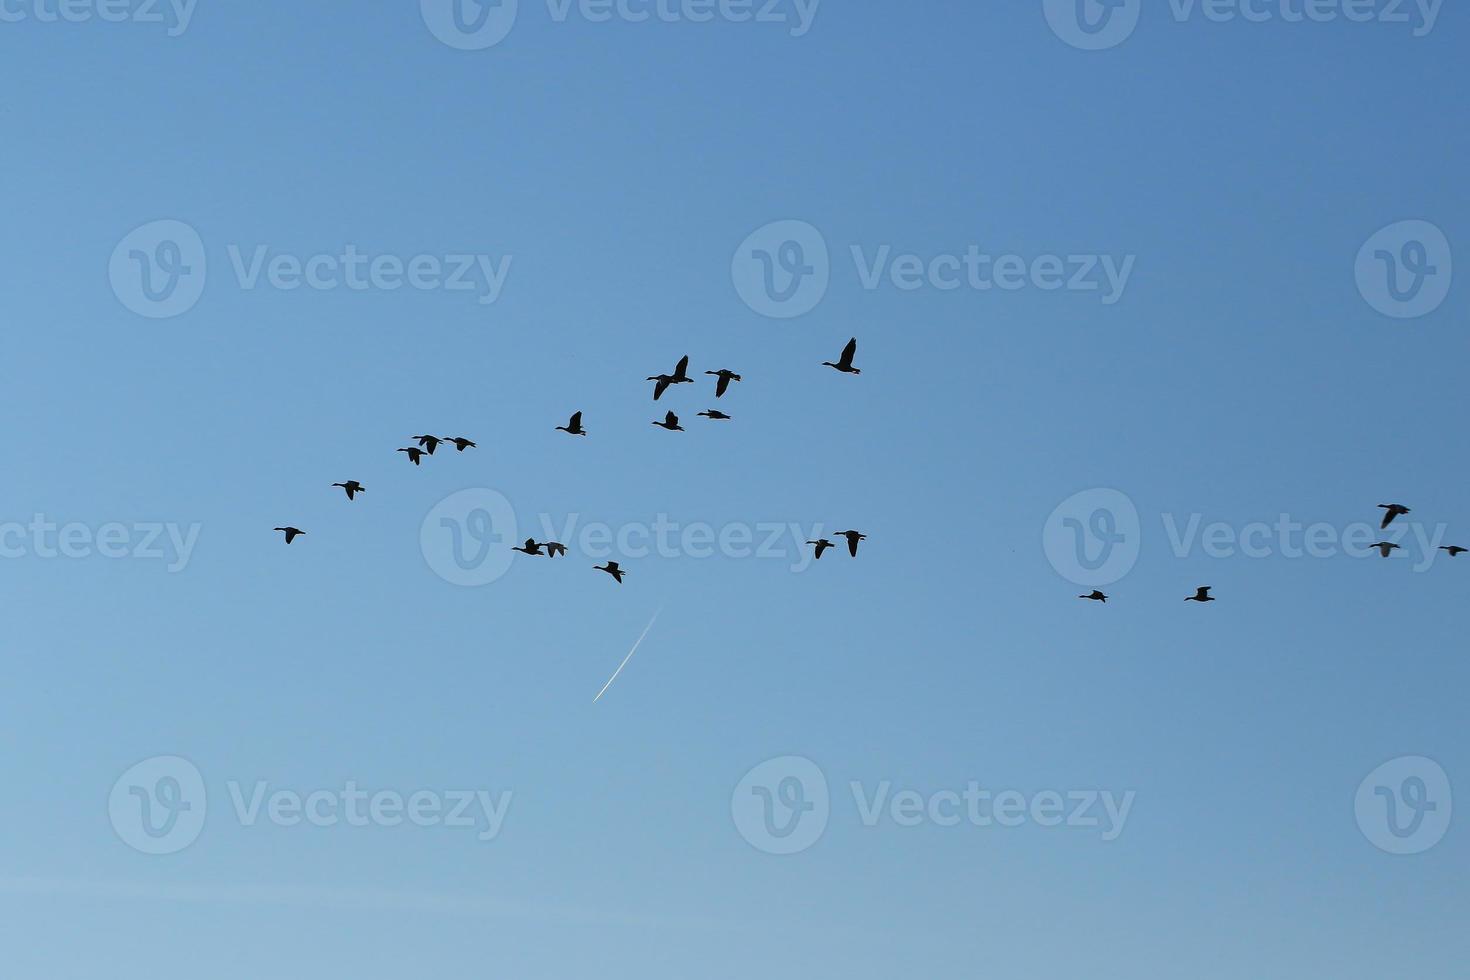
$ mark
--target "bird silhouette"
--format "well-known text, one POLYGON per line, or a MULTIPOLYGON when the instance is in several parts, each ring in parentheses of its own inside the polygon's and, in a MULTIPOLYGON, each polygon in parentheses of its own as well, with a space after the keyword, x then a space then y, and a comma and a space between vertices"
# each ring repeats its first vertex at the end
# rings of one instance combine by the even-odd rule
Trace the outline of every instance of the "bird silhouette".
POLYGON ((557 542, 549 542, 542 543, 549 558, 555 558, 559 556, 565 556, 567 550, 565 545, 557 542))
POLYGON ((582 419, 583 413, 577 410, 570 418, 568 425, 564 426, 557 426, 556 430, 565 432, 572 435, 585 436, 588 432, 582 428, 582 419))
POLYGON ((1398 517, 1411 513, 1411 509, 1399 504, 1381 504, 1377 506, 1386 511, 1381 524, 1381 529, 1386 528, 1398 517))
POLYGON ((859 542, 866 539, 866 535, 856 531, 849 530, 836 532, 838 536, 846 538, 850 554, 853 558, 857 556, 859 542))
POLYGON ((289 526, 285 527, 277 527, 272 530, 284 532, 285 538, 285 543, 289 545, 297 536, 307 533, 297 528, 289 526))
POLYGON ((1402 547, 1397 544, 1389 542, 1379 542, 1370 546, 1378 550, 1383 558, 1389 558, 1394 550, 1398 550, 1402 547))
POLYGON ((711 409, 697 414, 701 417, 706 417, 712 420, 731 420, 731 416, 715 409, 711 409))
POLYGON ((416 439, 418 443, 429 455, 433 455, 440 444, 448 440, 436 436, 428 435, 418 435, 410 438, 416 439))
POLYGON ((621 584, 625 573, 620 567, 618 562, 609 560, 605 566, 594 566, 595 569, 603 571, 609 574, 621 584))
POLYGON ((425 452, 417 447, 411 447, 409 448, 401 448, 395 451, 407 454, 409 459, 414 465, 418 466, 425 452))
POLYGON ((528 538, 523 546, 513 547, 512 550, 532 556, 543 556, 542 546, 535 541, 534 538, 528 538))
POLYGON ((662 374, 649 377, 645 380, 656 382, 653 400, 658 401, 670 385, 692 383, 693 379, 688 377, 687 372, 689 358, 686 354, 678 363, 675 373, 671 375, 662 374))
POLYGON ((1209 602, 1216 601, 1215 597, 1209 595, 1213 587, 1207 586, 1198 587, 1195 596, 1186 597, 1184 601, 1209 602))
POLYGON ((461 437, 445 437, 439 441, 451 443, 455 445, 457 452, 462 452, 468 448, 477 448, 477 444, 473 441, 469 439, 461 437))
POLYGON ((815 546, 815 550, 814 559, 820 560, 825 550, 834 547, 834 543, 827 539, 823 538, 814 541, 810 540, 805 543, 815 546))
POLYGON ((844 349, 838 363, 823 362, 823 366, 829 366, 843 373, 857 375, 862 372, 852 365, 858 342, 853 337, 844 349))
POLYGON ((344 483, 335 483, 331 485, 334 487, 339 487, 344 489, 349 500, 354 499, 355 494, 359 492, 365 492, 365 488, 356 480, 351 480, 344 483))
POLYGON ((1449 546, 1445 547, 1441 547, 1439 550, 1445 551, 1453 558, 1457 557, 1461 554, 1466 553, 1467 549, 1459 546, 1449 546))
POLYGON ((1094 590, 1091 594, 1078 596, 1081 599, 1096 601, 1106 603, 1109 597, 1100 591, 1094 590))
POLYGON ((722 397, 728 389, 729 385, 732 381, 737 382, 742 380, 741 376, 733 372, 726 369, 722 369, 718 371, 706 371, 705 374, 717 377, 716 398, 722 397))
POLYGON ((671 431, 686 431, 680 426, 678 416, 672 411, 668 411, 663 422, 655 421, 650 424, 661 427, 671 431))

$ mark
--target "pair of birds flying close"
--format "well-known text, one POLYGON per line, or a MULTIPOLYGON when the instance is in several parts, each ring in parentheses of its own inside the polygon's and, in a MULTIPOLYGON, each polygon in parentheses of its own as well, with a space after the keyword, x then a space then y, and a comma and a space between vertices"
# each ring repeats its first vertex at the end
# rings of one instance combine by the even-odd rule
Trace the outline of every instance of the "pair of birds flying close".
POLYGON ((472 440, 461 437, 439 437, 425 434, 411 437, 417 441, 417 446, 397 449, 397 452, 405 453, 414 465, 420 465, 424 455, 433 455, 441 444, 453 444, 460 453, 469 448, 476 448, 477 444, 472 440))
MULTIPOLYGON (((1217 601, 1210 593, 1213 588, 1209 586, 1197 587, 1196 593, 1192 596, 1185 597, 1184 601, 1193 601, 1203 603, 1217 601)), ((1095 590, 1089 594, 1079 596, 1080 599, 1106 603, 1110 597, 1099 590, 1095 590)))
MULTIPOLYGON (((849 552, 851 557, 857 557, 859 542, 866 539, 866 535, 853 530, 835 532, 838 536, 846 539, 849 552)), ((815 546, 814 558, 819 561, 826 550, 835 546, 833 542, 825 538, 807 542, 807 544, 815 546)))

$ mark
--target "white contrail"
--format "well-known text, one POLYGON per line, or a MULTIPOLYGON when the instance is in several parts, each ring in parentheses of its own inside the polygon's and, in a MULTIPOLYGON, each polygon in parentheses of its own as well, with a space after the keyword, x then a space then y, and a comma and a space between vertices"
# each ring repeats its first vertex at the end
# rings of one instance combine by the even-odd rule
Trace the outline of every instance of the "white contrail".
POLYGON ((593 700, 595 704, 616 679, 632 657, 662 611, 662 606, 654 615, 617 669, 593 700))

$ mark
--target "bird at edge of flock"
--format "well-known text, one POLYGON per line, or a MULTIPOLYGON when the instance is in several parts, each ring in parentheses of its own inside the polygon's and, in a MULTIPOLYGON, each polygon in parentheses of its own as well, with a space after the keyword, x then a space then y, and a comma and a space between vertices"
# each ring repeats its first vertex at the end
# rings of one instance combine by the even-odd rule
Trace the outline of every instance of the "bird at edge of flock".
POLYGON ((605 566, 593 566, 597 570, 603 571, 611 575, 621 585, 626 570, 621 569, 618 562, 609 560, 605 566))
POLYGON ((283 527, 277 527, 272 530, 284 533, 284 540, 287 545, 291 544, 296 537, 307 533, 300 529, 292 526, 287 526, 283 527))

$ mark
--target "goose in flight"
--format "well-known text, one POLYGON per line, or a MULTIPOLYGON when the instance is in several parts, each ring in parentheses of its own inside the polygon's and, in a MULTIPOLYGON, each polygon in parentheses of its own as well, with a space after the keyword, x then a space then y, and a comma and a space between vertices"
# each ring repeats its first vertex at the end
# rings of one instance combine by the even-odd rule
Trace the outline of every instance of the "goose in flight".
POLYGON ((712 409, 698 413, 698 417, 706 417, 712 420, 731 420, 731 416, 718 410, 712 409))
POLYGON ((285 543, 289 545, 299 535, 306 533, 300 529, 291 526, 277 527, 272 530, 285 533, 285 543))
POLYGON ((443 438, 430 435, 419 435, 411 437, 417 441, 419 446, 423 448, 429 455, 433 455, 438 447, 441 443, 447 441, 443 438))
POLYGON ((402 448, 395 451, 407 454, 409 459, 414 465, 418 466, 424 454, 423 450, 416 447, 402 448))
POLYGON ((1079 596, 1080 599, 1096 601, 1106 603, 1109 597, 1100 591, 1094 590, 1091 594, 1079 596))
POLYGON ((1389 558, 1394 550, 1398 550, 1402 547, 1397 544, 1389 542, 1381 542, 1371 545, 1372 548, 1377 549, 1383 558, 1389 558))
POLYGON ((621 584, 625 573, 620 567, 618 562, 609 560, 605 566, 594 566, 595 569, 603 571, 611 575, 617 582, 621 584))
POLYGON ((335 483, 331 486, 343 488, 349 500, 354 499, 355 494, 361 492, 365 492, 365 488, 356 480, 350 480, 344 483, 335 483))
POLYGON ((661 427, 671 431, 686 431, 680 426, 678 416, 672 411, 668 411, 663 422, 655 421, 650 424, 661 427))
POLYGON ((559 556, 565 556, 567 550, 565 545, 557 542, 549 542, 543 543, 543 547, 546 549, 546 553, 549 558, 555 558, 559 556))
POLYGON ((826 549, 834 547, 833 542, 827 539, 823 538, 814 541, 808 540, 807 544, 815 546, 815 551, 814 558, 819 561, 826 549))
MULTIPOLYGON (((441 441, 453 444, 458 452, 462 452, 469 448, 477 448, 477 444, 473 441, 469 439, 461 437, 456 437, 452 438, 446 437, 439 440, 441 441)), ((430 452, 432 455, 432 448, 430 452)))
POLYGON ((557 426, 556 430, 565 432, 572 435, 583 436, 587 435, 587 431, 582 428, 582 419, 583 413, 577 410, 570 418, 568 425, 564 426, 557 426))
POLYGON ((687 372, 689 358, 687 354, 679 361, 674 374, 649 376, 646 380, 656 382, 653 400, 658 401, 667 388, 671 385, 687 383, 692 383, 693 379, 688 377, 687 372))
POLYGON ((523 546, 513 547, 512 550, 532 556, 543 556, 542 545, 538 544, 533 538, 528 538, 523 546))
POLYGON ((855 558, 857 555, 859 542, 866 539, 866 535, 856 531, 851 530, 837 532, 838 536, 846 538, 850 555, 855 558))
POLYGON ((1200 586, 1194 596, 1186 597, 1184 601, 1209 602, 1216 601, 1215 597, 1209 595, 1213 587, 1207 586, 1200 586))
POLYGON ((726 392, 731 382, 738 382, 742 380, 741 376, 733 372, 726 369, 722 369, 718 371, 706 371, 705 374, 717 377, 716 398, 722 397, 726 392))
POLYGON ((838 363, 823 362, 823 366, 829 366, 843 373, 857 375, 862 372, 851 365, 858 345, 854 337, 848 343, 844 349, 838 363))
POLYGON ((1386 510, 1381 525, 1381 529, 1385 529, 1398 517, 1411 513, 1411 509, 1399 504, 1380 504, 1378 508, 1386 510))
POLYGON ((1448 553, 1453 558, 1457 557, 1461 554, 1466 553, 1467 549, 1459 546, 1449 546, 1438 549, 1448 553))

